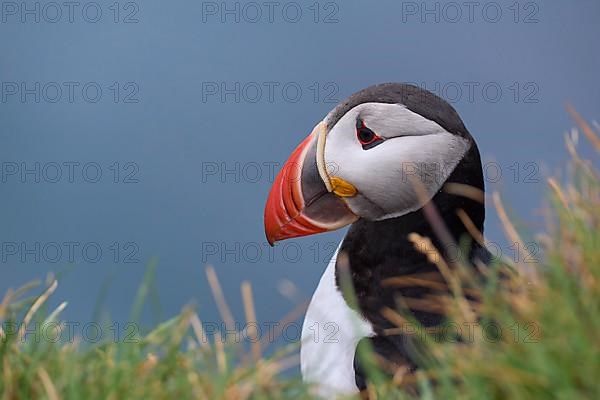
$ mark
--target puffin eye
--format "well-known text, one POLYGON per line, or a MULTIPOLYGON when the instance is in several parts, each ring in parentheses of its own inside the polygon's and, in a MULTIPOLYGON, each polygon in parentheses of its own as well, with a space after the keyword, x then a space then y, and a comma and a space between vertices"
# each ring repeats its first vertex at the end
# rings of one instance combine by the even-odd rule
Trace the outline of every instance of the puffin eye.
POLYGON ((362 120, 357 120, 357 139, 361 144, 364 150, 367 150, 376 146, 384 141, 384 139, 380 137, 374 132, 371 129, 367 128, 362 120))

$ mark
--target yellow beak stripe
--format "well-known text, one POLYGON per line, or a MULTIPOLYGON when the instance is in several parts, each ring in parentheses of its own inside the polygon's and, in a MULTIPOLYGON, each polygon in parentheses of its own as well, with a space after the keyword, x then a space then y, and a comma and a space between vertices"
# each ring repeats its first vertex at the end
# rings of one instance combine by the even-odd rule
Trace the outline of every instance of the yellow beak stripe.
POLYGON ((328 191, 333 193, 340 197, 354 197, 357 193, 357 189, 350 183, 338 177, 330 177, 326 169, 324 153, 327 130, 327 126, 324 120, 314 127, 312 134, 317 136, 317 151, 316 158, 318 171, 328 191))
POLYGON ((338 177, 330 177, 330 181, 332 188, 332 192, 341 197, 354 197, 357 193, 357 189, 350 183, 338 177))

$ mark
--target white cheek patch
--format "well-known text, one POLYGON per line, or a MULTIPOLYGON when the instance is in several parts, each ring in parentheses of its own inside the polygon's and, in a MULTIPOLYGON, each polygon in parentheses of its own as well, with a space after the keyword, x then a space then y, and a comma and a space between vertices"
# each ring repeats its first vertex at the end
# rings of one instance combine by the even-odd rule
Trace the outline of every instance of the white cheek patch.
POLYGON ((423 187, 429 201, 442 186, 469 148, 470 142, 466 139, 448 132, 438 124, 419 115, 400 105, 372 103, 367 103, 356 107, 345 114, 327 136, 324 154, 329 175, 339 177, 351 183, 358 189, 359 195, 346 199, 352 211, 364 218, 378 220, 403 215, 422 207, 424 202, 415 189, 415 183, 423 187), (365 151, 356 138, 356 122, 358 115, 368 127, 387 140, 375 147, 365 151))

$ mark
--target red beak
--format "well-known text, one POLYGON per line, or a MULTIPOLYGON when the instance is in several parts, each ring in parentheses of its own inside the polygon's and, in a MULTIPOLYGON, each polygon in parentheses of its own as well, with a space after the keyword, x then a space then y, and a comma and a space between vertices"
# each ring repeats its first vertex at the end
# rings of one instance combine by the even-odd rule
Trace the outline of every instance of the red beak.
POLYGON ((316 129, 296 148, 284 165, 275 180, 267 200, 264 217, 265 231, 268 242, 273 246, 275 242, 286 239, 305 236, 333 230, 354 222, 357 218, 349 209, 343 200, 328 191, 319 174, 316 159, 317 136, 320 129, 316 129))

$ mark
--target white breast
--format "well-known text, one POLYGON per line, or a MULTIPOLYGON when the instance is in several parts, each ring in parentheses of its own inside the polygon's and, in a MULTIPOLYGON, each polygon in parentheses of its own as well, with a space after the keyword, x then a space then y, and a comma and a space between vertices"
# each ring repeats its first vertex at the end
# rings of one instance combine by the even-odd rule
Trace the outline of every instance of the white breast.
POLYGON ((335 279, 335 267, 339 246, 323 275, 309 305, 302 329, 301 358, 301 370, 304 381, 316 384, 318 394, 326 398, 356 393, 358 392, 355 382, 355 376, 353 364, 356 346, 361 339, 373 335, 373 330, 369 322, 348 306, 337 287, 335 279))

